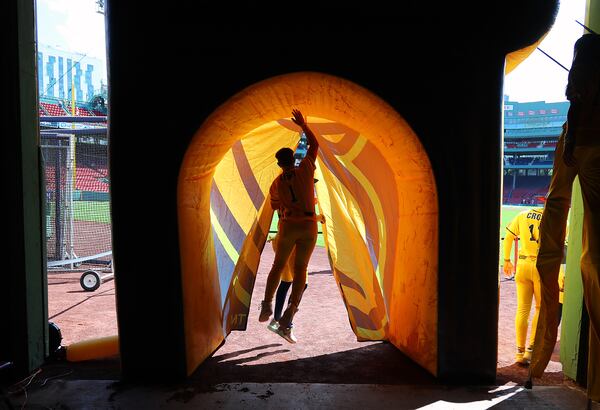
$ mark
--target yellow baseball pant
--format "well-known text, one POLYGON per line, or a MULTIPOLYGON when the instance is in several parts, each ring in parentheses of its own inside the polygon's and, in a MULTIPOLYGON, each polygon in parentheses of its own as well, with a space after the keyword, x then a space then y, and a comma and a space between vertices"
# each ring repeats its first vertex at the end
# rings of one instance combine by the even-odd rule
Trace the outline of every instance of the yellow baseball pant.
POLYGON ((516 339, 516 346, 524 350, 527 337, 527 333, 532 301, 535 298, 535 312, 531 324, 531 331, 529 339, 529 347, 534 345, 535 336, 539 313, 541 297, 541 287, 539 274, 535 265, 535 260, 528 259, 519 259, 515 276, 517 296, 517 307, 515 319, 516 339))
MULTIPOLYGON (((293 282, 293 267, 291 261, 293 261, 295 257, 295 248, 291 253, 287 263, 284 266, 280 275, 280 280, 287 282, 293 282)), ((274 252, 277 252, 277 244, 279 236, 280 235, 276 235, 272 241, 272 245, 274 252)))
POLYGON ((530 367, 530 376, 540 377, 548 364, 556 341, 558 322, 559 295, 558 276, 563 255, 563 249, 568 212, 571 200, 572 185, 575 176, 579 176, 583 200, 584 210, 581 268, 585 303, 590 317, 587 393, 592 400, 600 401, 600 325, 600 285, 599 281, 600 247, 600 146, 576 146, 574 153, 577 164, 573 167, 567 167, 562 160, 563 144, 561 135, 555 155, 553 174, 540 226, 540 248, 538 256, 537 265, 542 285, 542 300, 535 342, 535 347, 530 367))
POLYGON ((292 291, 289 299, 292 306, 285 311, 280 321, 282 326, 290 323, 299 304, 305 287, 308 264, 316 243, 318 230, 316 221, 309 220, 297 221, 288 221, 284 220, 280 222, 274 261, 271 269, 268 275, 264 300, 268 302, 272 301, 281 278, 281 274, 284 269, 294 248, 295 252, 292 264, 293 268, 293 278, 292 291))

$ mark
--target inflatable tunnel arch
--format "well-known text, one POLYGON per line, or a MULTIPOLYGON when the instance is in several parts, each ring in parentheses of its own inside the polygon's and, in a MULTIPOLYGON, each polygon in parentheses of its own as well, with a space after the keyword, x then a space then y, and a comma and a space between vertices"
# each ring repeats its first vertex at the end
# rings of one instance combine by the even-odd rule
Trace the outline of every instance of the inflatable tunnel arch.
MULTIPOLYGON (((67 360, 74 361, 96 359, 117 354, 119 350, 119 337, 115 336, 95 338, 75 343, 69 346, 67 352, 67 360)), ((268 144, 268 146, 272 145, 274 150, 288 142, 291 146, 297 142, 297 138, 291 137, 289 131, 295 127, 288 120, 274 121, 259 128, 246 136, 246 140, 251 135, 261 135, 265 138, 275 137, 268 144), (283 142, 276 138, 281 137, 285 139, 283 142)), ((506 55, 505 70, 505 75, 509 74, 515 69, 527 58, 531 55, 547 35, 547 32, 536 41, 530 45, 510 53, 506 55)), ((247 312, 249 295, 245 297, 236 298, 240 303, 236 310, 241 312, 234 315, 229 315, 230 320, 225 322, 225 334, 234 329, 244 329, 246 317, 243 312, 247 312)), ((241 283, 236 280, 233 287, 228 286, 227 278, 231 284, 233 272, 231 268, 218 270, 219 273, 223 273, 222 278, 219 274, 219 290, 223 298, 224 292, 233 291, 235 297, 235 292, 241 293, 242 288, 241 283), (220 285, 224 281, 224 286, 220 285)), ((331 133, 332 127, 338 128, 338 130, 345 131, 343 126, 336 124, 332 125, 322 121, 312 125, 317 127, 327 139, 334 142, 341 134, 337 136, 331 133)), ((230 168, 234 163, 230 157, 228 161, 221 161, 221 172, 226 169, 226 163, 230 168)), ((361 334, 369 333, 367 329, 354 326, 354 330, 359 332, 357 337, 361 338, 361 334)), ((338 269, 336 273, 338 278, 340 278, 340 272, 345 270, 339 266, 342 261, 338 258, 337 261, 338 269)), ((321 195, 321 205, 325 205, 328 191, 324 189, 325 193, 321 195)), ((251 212, 246 218, 247 222, 255 219, 255 213, 251 212)), ((269 214, 265 213, 263 217, 266 224, 268 222, 269 214)), ((376 334, 372 334, 371 337, 376 339, 376 334)), ((227 257, 220 256, 227 262, 227 257)), ((220 226, 217 218, 216 225, 220 226)), ((233 149, 229 152, 233 156, 233 149)), ((243 145, 239 144, 237 150, 243 145)), ((217 242, 221 242, 220 241, 217 235, 217 242)), ((356 312, 359 317, 361 312, 356 312)), ((238 179, 238 185, 242 180, 238 179)), ((251 282, 247 285, 251 288, 251 282)), ((236 278, 240 277, 239 272, 236 278)), ((262 196, 258 194, 258 199, 262 196)), ((218 233, 223 233, 220 229, 218 233)), ((340 249, 338 244, 336 249, 340 249)), ((355 324, 355 320, 350 322, 355 324)), ((214 250, 216 255, 217 249, 214 250)), ((256 144, 255 140, 252 144, 256 144)), ((253 275, 249 279, 253 279, 253 275)), ((342 279, 346 278, 342 275, 342 279)))
POLYGON ((358 340, 388 340, 435 376, 437 369, 438 203, 434 177, 427 155, 417 136, 395 110, 368 90, 342 78, 314 72, 300 72, 273 77, 250 86, 228 100, 207 119, 191 140, 180 169, 178 188, 178 209, 183 295, 186 366, 189 374, 220 345, 231 330, 244 330, 257 268, 273 214, 267 199, 270 182, 279 173, 274 157, 275 151, 283 146, 295 147, 300 131, 290 119, 292 108, 298 108, 305 114, 320 143, 316 177, 322 182, 316 184, 319 208, 326 218, 324 229, 330 262, 347 310, 352 328, 358 340))

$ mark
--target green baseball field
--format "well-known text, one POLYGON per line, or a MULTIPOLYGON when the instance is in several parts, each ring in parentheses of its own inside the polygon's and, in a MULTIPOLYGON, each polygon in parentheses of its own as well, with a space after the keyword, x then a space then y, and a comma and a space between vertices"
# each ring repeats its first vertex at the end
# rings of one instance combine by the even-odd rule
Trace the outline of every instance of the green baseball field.
MULTIPOLYGON (((110 205, 108 201, 74 201, 74 210, 75 220, 82 221, 104 223, 110 223, 110 205)), ((501 222, 499 228, 500 238, 503 238, 505 234, 505 228, 516 215, 529 206, 519 206, 503 205, 501 211, 501 222)), ((277 230, 278 217, 275 215, 271 224, 270 230, 273 232, 277 230)), ((317 246, 325 246, 324 241, 323 234, 319 233, 317 241, 317 246)), ((319 224, 319 231, 320 233, 323 225, 319 224)), ((536 207, 541 209, 543 207, 536 207)))
MULTIPOLYGON (((528 208, 536 208, 540 209, 544 208, 530 205, 521 206, 513 205, 503 205, 501 209, 501 222, 499 228, 500 238, 503 238, 505 234, 505 228, 516 215, 521 211, 528 208)), ((278 220, 277 215, 275 215, 272 222, 270 230, 273 232, 277 230, 277 226, 278 220)), ((317 246, 325 246, 323 234, 319 233, 317 240, 317 246)), ((319 225, 319 231, 320 233, 323 225, 319 225)), ((500 254, 500 258, 502 257, 500 254)))

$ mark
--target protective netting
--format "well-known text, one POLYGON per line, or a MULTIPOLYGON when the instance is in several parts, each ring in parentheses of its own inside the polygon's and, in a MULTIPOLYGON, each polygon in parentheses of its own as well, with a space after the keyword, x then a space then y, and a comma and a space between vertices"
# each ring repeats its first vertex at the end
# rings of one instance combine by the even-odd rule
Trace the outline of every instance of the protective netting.
POLYGON ((53 133, 41 132, 41 154, 46 196, 45 220, 48 267, 68 266, 59 261, 77 261, 77 264, 108 264, 111 259, 111 225, 108 168, 108 143, 106 134, 68 134, 68 130, 53 130, 53 133))

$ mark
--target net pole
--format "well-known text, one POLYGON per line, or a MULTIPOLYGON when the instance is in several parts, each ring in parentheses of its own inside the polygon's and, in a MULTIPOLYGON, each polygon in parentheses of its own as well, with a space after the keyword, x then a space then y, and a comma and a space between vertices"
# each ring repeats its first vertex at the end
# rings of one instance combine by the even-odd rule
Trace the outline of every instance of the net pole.
MULTIPOLYGON (((77 256, 74 251, 74 197, 76 172, 75 159, 75 141, 76 137, 74 133, 69 136, 69 152, 68 163, 70 178, 67 179, 67 183, 69 194, 67 198, 69 206, 69 259, 75 259, 77 256)), ((74 85, 74 74, 71 77, 71 115, 76 116, 75 92, 74 85)), ((71 123, 71 129, 76 129, 75 123, 71 123)), ((74 265, 72 262, 69 268, 74 269, 74 265)))
MULTIPOLYGON (((76 116, 75 92, 74 89, 74 76, 72 76, 71 94, 71 112, 72 116, 76 116)), ((76 156, 75 146, 75 142, 73 142, 73 158, 74 163, 73 172, 73 190, 75 190, 76 186, 75 187, 76 177, 76 165, 75 160, 76 162, 75 154, 76 156)), ((71 128, 74 129, 76 128, 75 122, 71 122, 71 128)))
POLYGON ((64 248, 63 239, 63 228, 64 222, 62 217, 63 215, 63 207, 62 198, 63 196, 61 180, 62 182, 62 142, 58 141, 59 146, 57 150, 55 162, 55 179, 54 177, 55 185, 54 197, 55 203, 55 236, 56 234, 55 243, 56 241, 55 250, 55 258, 61 260, 64 254, 63 252, 64 248))
MULTIPOLYGON (((68 172, 70 177, 67 184, 68 192, 67 199, 69 211, 69 259, 75 259, 77 256, 74 251, 74 188, 75 166, 74 162, 75 158, 74 149, 75 151, 75 140, 76 136, 72 134, 69 137, 69 143, 68 172)), ((71 269, 75 269, 73 263, 71 265, 71 269)))

